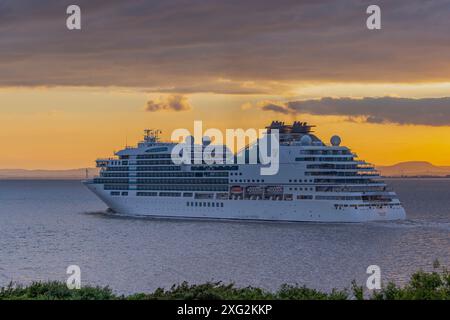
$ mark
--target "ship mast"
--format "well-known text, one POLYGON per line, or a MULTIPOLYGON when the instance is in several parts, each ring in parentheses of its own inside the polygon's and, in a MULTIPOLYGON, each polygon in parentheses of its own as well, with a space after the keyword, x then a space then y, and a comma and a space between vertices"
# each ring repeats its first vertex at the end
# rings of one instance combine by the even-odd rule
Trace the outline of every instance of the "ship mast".
POLYGON ((145 132, 144 137, 144 141, 154 143, 159 142, 159 136, 162 132, 161 130, 157 129, 145 129, 144 132, 145 132))

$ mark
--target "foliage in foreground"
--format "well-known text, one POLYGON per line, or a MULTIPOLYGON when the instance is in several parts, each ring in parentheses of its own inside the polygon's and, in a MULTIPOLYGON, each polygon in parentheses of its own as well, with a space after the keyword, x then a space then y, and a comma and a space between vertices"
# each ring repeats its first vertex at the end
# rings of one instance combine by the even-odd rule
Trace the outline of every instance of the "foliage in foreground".
POLYGON ((276 293, 253 287, 237 288, 233 284, 213 283, 208 283, 197 285, 190 285, 185 282, 179 285, 175 285, 169 290, 160 288, 149 294, 142 293, 126 296, 114 294, 109 287, 84 287, 79 290, 69 290, 64 282, 35 282, 28 286, 23 286, 11 284, 6 287, 0 288, 0 300, 117 300, 170 300, 174 299, 193 300, 239 300, 243 299, 254 300, 278 299, 285 300, 337 300, 360 299, 383 300, 450 300, 450 272, 445 269, 440 271, 429 272, 419 271, 412 275, 409 282, 402 287, 390 282, 381 289, 369 294, 364 295, 363 287, 353 282, 351 290, 333 290, 327 293, 301 286, 283 285, 276 293))

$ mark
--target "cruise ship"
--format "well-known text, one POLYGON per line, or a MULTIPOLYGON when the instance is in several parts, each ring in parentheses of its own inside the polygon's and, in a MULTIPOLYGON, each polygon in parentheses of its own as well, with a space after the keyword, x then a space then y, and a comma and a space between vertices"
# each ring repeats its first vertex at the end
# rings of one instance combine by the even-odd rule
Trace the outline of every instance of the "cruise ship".
MULTIPOLYGON (((177 164, 171 155, 177 143, 160 141, 157 130, 147 130, 143 140, 134 147, 126 147, 111 158, 97 160, 97 166, 101 169, 98 176, 83 183, 102 200, 116 214, 174 218, 319 222, 361 222, 405 219, 406 214, 395 192, 383 181, 373 165, 359 159, 349 148, 340 145, 342 140, 337 136, 332 137, 328 145, 312 133, 313 126, 297 121, 292 124, 274 121, 266 128, 268 133, 277 129, 279 145, 279 171, 273 175, 260 175, 262 163, 250 164, 207 164, 205 161, 177 164)), ((201 150, 211 142, 204 138, 200 143, 192 142, 201 150)), ((253 148, 251 144, 239 152, 247 152, 253 148)), ((233 153, 228 150, 223 154, 233 153)))

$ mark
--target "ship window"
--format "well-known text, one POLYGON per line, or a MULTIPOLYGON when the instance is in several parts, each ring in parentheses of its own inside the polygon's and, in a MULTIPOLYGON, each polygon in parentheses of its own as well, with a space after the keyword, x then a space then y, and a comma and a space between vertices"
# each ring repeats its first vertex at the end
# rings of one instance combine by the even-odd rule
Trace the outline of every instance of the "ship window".
POLYGON ((242 176, 242 173, 240 173, 238 174, 242 176))
POLYGON ((291 178, 289 181, 290 182, 292 182, 291 178))
POLYGON ((188 202, 185 204, 188 206, 191 204, 188 202))
POLYGON ((140 196, 157 196, 157 192, 137 192, 137 194, 135 195, 140 196))
POLYGON ((223 205, 225 204, 221 203, 221 207, 225 206, 223 205))
POLYGON ((122 192, 122 196, 128 196, 128 192, 122 192))

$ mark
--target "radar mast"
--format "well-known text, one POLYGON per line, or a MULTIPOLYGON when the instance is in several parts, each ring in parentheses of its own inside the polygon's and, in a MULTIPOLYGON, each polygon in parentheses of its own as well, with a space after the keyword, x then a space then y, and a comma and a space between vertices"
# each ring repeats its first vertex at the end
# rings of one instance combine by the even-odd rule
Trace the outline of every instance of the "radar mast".
POLYGON ((162 132, 161 130, 157 129, 145 129, 144 132, 145 132, 144 137, 144 141, 147 142, 154 143, 159 142, 159 136, 162 132))

